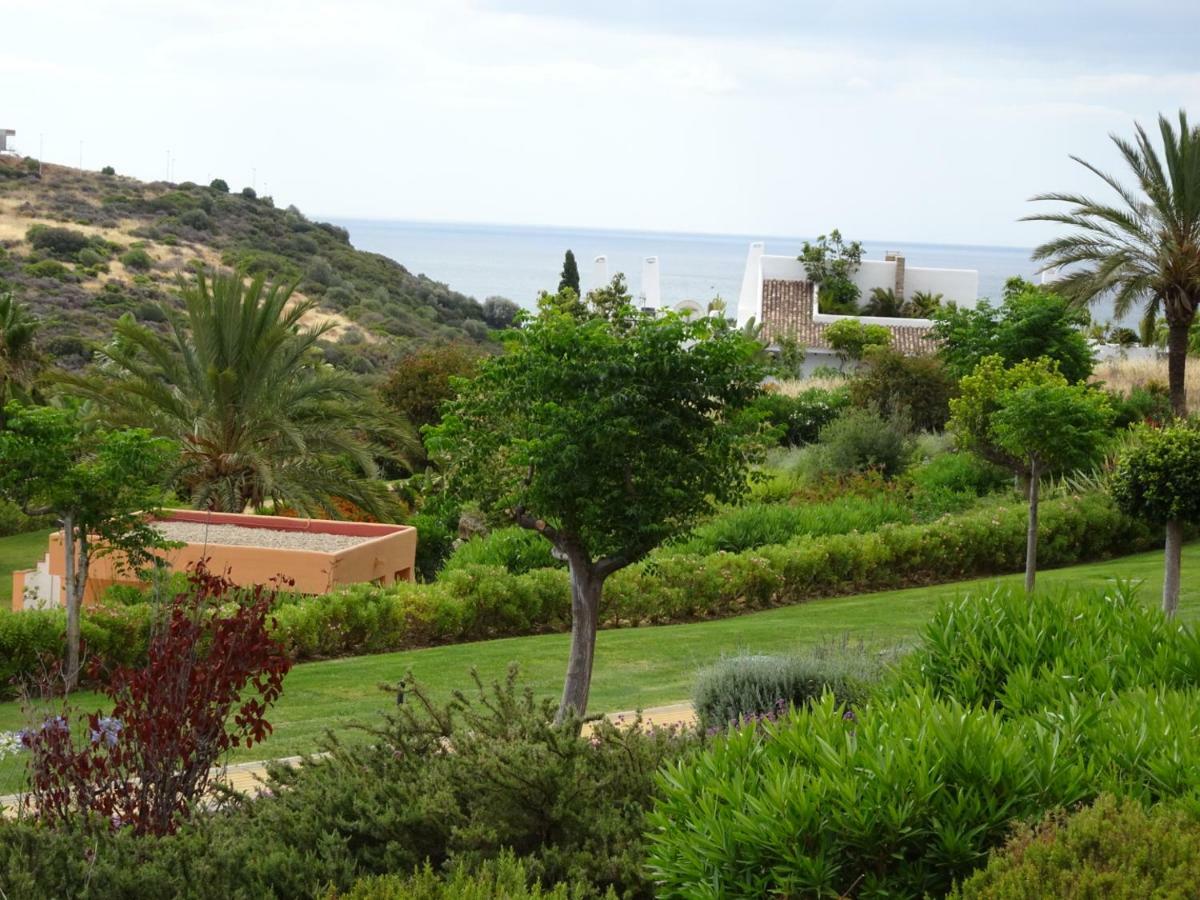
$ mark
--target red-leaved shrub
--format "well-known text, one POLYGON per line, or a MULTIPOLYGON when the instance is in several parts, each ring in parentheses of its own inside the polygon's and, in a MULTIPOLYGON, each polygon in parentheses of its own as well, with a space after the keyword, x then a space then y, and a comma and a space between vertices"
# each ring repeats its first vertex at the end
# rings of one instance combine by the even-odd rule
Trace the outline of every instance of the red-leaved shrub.
POLYGON ((210 787, 210 770, 230 748, 260 743, 272 730, 264 716, 278 698, 291 663, 282 645, 271 637, 274 591, 261 586, 245 589, 200 567, 189 576, 189 589, 168 600, 150 640, 147 664, 142 668, 118 667, 108 675, 103 691, 112 701, 111 712, 77 716, 73 728, 70 708, 21 734, 21 741, 30 753, 31 786, 25 802, 38 818, 58 823, 77 816, 102 816, 117 827, 128 827, 140 834, 170 834, 210 787))

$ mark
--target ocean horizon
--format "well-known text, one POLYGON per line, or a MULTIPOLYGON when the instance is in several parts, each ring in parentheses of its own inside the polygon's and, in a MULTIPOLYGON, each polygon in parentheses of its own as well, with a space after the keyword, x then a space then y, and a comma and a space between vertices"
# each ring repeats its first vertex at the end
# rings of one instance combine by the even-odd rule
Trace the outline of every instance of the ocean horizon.
MULTIPOLYGON (((571 249, 577 258, 583 291, 592 289, 593 258, 606 254, 610 273, 623 272, 634 297, 640 295, 642 260, 648 256, 658 256, 662 297, 671 304, 687 298, 705 303, 717 297, 725 299, 730 316, 735 314, 749 243, 762 240, 767 254, 798 255, 805 237, 646 231, 641 230, 442 222, 334 217, 329 220, 348 230, 353 246, 390 257, 415 274, 421 274, 479 300, 498 295, 532 309, 541 290, 556 290, 565 250, 571 249)), ((1015 275, 1038 282, 1038 266, 1031 258, 1031 248, 871 239, 862 241, 865 259, 882 259, 887 251, 902 251, 909 266, 978 270, 980 298, 1000 299, 1005 280, 1015 275)), ((1098 322, 1111 318, 1111 305, 1099 304, 1092 311, 1098 322)))

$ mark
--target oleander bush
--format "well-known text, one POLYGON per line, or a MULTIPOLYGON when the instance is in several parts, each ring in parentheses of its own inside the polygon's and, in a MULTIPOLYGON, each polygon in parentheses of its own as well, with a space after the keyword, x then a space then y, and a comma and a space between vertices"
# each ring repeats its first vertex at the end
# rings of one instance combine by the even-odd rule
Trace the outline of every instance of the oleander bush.
POLYGON ((1021 825, 1002 850, 993 852, 986 867, 968 878, 950 895, 955 900, 1033 900, 1044 897, 1117 900, 1183 900, 1194 896, 1200 879, 1200 825, 1195 816, 1171 805, 1146 808, 1141 803, 1105 794, 1090 805, 1069 814, 1058 809, 1035 826, 1021 825))
POLYGON ((883 676, 884 658, 860 645, 828 643, 797 653, 787 655, 739 654, 723 658, 698 673, 692 696, 693 707, 702 725, 709 729, 760 717, 772 717, 790 709, 809 705, 827 692, 832 694, 838 704, 853 708, 867 699, 870 689, 883 676))
POLYGON ((1066 707, 1074 695, 1112 696, 1134 688, 1180 688, 1200 686, 1200 636, 1192 626, 1179 624, 1140 602, 1134 587, 1124 582, 1104 590, 1084 591, 1061 590, 1028 597, 1024 592, 1006 587, 943 604, 922 630, 917 648, 903 661, 897 691, 929 690, 935 697, 951 697, 972 705, 993 706, 1010 716, 1066 707))
POLYGON ((471 566, 497 566, 512 574, 523 574, 534 569, 564 565, 552 556, 552 544, 538 533, 518 526, 495 529, 486 535, 475 537, 463 543, 452 552, 440 572, 439 576, 471 566))

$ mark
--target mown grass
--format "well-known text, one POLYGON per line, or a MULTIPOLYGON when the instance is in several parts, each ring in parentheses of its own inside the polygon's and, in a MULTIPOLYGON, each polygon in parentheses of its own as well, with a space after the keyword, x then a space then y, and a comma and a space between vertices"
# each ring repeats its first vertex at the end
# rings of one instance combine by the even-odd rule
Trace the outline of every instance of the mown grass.
MULTIPOLYGON (((1011 576, 828 599, 721 620, 680 625, 603 631, 599 634, 590 711, 598 713, 664 704, 688 699, 697 670, 724 654, 740 651, 773 652, 793 650, 845 635, 876 647, 909 644, 940 601, 999 583, 1020 583, 1020 575, 1011 576)), ((552 634, 299 664, 288 675, 282 700, 269 717, 276 731, 265 744, 234 754, 233 761, 294 755, 313 750, 327 728, 345 736, 353 722, 367 722, 394 703, 393 694, 379 690, 379 684, 392 685, 409 670, 439 699, 470 684, 469 671, 474 667, 485 680, 499 679, 512 661, 520 665, 525 683, 541 696, 557 697, 566 661, 569 635, 552 634)), ((1094 588, 1117 578, 1141 582, 1140 595, 1148 605, 1157 605, 1161 588, 1162 552, 1153 552, 1039 573, 1039 588, 1051 601, 1055 590, 1094 588)), ((1200 577, 1187 577, 1200 571, 1199 543, 1185 547, 1181 617, 1188 620, 1200 617, 1200 577)), ((20 787, 20 762, 11 759, 0 763, 0 794, 20 787)), ((25 723, 18 703, 0 704, 0 730, 17 729, 25 723)), ((79 705, 94 708, 98 698, 80 694, 79 705)))
POLYGON ((48 530, 0 538, 0 605, 7 607, 11 603, 12 583, 12 572, 19 569, 31 568, 46 553, 48 530))

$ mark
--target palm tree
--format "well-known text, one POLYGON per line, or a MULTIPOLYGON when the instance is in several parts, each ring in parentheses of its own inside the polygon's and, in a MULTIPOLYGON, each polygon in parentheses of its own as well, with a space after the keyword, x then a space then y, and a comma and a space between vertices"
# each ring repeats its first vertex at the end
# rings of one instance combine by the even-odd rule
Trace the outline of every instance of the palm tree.
POLYGON ((1055 292, 1082 306, 1104 296, 1113 296, 1116 316, 1123 316, 1139 303, 1148 322, 1161 315, 1168 325, 1168 380, 1173 411, 1179 417, 1187 415, 1185 372, 1189 331, 1200 299, 1200 127, 1190 127, 1185 112, 1179 111, 1178 132, 1166 116, 1159 116, 1161 155, 1141 125, 1136 125, 1136 139, 1132 143, 1115 135, 1110 136, 1137 182, 1136 190, 1123 185, 1116 177, 1077 157, 1072 157, 1114 190, 1120 202, 1113 206, 1075 193, 1052 193, 1035 196, 1034 201, 1053 201, 1069 205, 1067 211, 1032 215, 1025 219, 1062 223, 1077 230, 1037 247, 1033 257, 1045 263, 1044 269, 1064 267, 1062 278, 1054 283, 1055 292))
POLYGON ((314 305, 311 301, 291 302, 292 286, 267 285, 261 275, 248 285, 240 273, 214 276, 210 284, 201 273, 193 284, 181 284, 184 312, 168 311, 170 326, 165 338, 125 316, 117 323, 115 339, 100 351, 102 359, 94 374, 61 378, 95 404, 98 417, 111 426, 142 426, 179 443, 182 461, 174 476, 176 487, 198 508, 238 512, 272 502, 310 514, 338 515, 337 500, 346 500, 378 518, 390 518, 387 486, 378 479, 377 459, 404 455, 387 447, 412 447, 412 431, 390 421, 368 391, 354 377, 324 364, 317 343, 330 326, 304 327, 300 321, 314 305))
POLYGON ((943 307, 943 294, 926 291, 915 291, 912 296, 910 302, 911 311, 914 316, 925 318, 931 318, 935 311, 943 307))
POLYGON ((876 287, 871 289, 869 298, 863 306, 863 312, 869 316, 890 317, 903 317, 909 315, 910 305, 895 293, 894 289, 876 287))
POLYGON ((5 418, 4 409, 8 402, 15 399, 27 401, 32 390, 34 379, 40 366, 40 357, 36 350, 34 340, 39 323, 30 316, 24 307, 15 301, 11 294, 0 294, 0 428, 4 425, 5 418))

